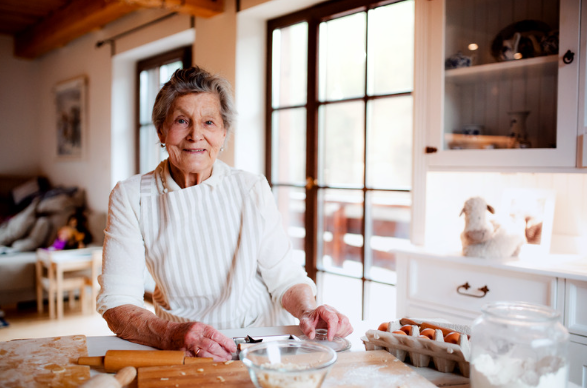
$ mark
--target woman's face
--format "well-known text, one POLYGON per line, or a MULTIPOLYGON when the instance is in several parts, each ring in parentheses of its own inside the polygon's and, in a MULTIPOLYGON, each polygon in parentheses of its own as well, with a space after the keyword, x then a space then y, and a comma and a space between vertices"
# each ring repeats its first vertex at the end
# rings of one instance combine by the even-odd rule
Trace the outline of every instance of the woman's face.
POLYGON ((169 159, 173 173, 178 172, 184 176, 179 177, 173 176, 177 181, 178 177, 182 182, 177 182, 180 186, 185 187, 198 183, 210 176, 212 167, 225 140, 226 132, 220 112, 220 101, 218 95, 211 93, 192 93, 177 98, 171 108, 163 125, 164 130, 158 133, 161 143, 165 143, 169 155, 169 159))

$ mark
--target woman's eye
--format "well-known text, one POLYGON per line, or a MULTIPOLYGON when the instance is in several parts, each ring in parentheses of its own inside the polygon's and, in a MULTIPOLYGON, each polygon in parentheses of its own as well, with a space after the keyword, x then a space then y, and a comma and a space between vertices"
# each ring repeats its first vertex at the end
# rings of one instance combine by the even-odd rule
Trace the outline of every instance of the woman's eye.
POLYGON ((182 118, 178 118, 180 119, 177 119, 177 123, 183 125, 187 124, 188 122, 188 121, 182 118))
POLYGON ((204 124, 209 125, 213 125, 213 121, 209 120, 208 120, 204 122, 206 123, 204 124))

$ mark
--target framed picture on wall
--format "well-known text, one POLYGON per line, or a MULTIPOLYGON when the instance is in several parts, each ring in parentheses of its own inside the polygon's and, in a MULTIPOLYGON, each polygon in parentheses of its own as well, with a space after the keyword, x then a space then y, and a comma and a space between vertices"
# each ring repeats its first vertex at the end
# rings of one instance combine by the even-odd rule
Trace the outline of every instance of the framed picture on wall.
POLYGON ((56 157, 61 160, 77 160, 83 158, 86 145, 86 77, 82 76, 57 84, 55 88, 56 122, 56 157))
POLYGON ((556 192, 555 190, 539 189, 504 189, 502 196, 502 208, 501 212, 502 216, 511 217, 516 221, 524 224, 527 243, 523 250, 529 253, 549 253, 552 235, 556 192))

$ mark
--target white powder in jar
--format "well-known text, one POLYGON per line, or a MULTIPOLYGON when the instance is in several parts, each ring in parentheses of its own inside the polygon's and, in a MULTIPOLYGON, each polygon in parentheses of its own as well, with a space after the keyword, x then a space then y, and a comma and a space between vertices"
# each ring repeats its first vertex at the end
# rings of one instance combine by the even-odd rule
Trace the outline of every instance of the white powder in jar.
MULTIPOLYGON (((256 374, 259 385, 264 388, 306 388, 319 387, 324 376, 324 372, 311 372, 298 374, 288 373, 257 372, 256 374)), ((299 371, 303 372, 307 367, 300 365, 288 363, 278 363, 274 364, 266 363, 261 366, 267 369, 285 369, 289 371, 299 371)))
POLYGON ((536 362, 532 360, 524 360, 507 356, 503 356, 495 359, 487 354, 481 354, 471 361, 471 380, 473 388, 545 388, 566 387, 568 372, 568 365, 561 359, 557 357, 546 357, 536 362))

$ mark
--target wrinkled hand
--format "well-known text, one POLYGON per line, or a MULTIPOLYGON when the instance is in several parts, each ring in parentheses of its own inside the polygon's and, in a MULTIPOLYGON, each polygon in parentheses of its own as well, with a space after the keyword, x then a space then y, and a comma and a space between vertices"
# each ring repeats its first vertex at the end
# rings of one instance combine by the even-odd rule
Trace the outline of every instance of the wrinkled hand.
POLYGON ((333 340, 335 336, 345 337, 352 333, 353 329, 347 317, 339 312, 333 307, 326 305, 321 305, 315 309, 304 313, 300 319, 300 328, 305 335, 310 339, 315 339, 316 329, 323 328, 328 329, 327 337, 329 341, 333 340))
POLYGON ((226 361, 232 358, 231 353, 236 352, 236 346, 233 340, 225 336, 211 326, 197 322, 180 323, 172 329, 171 338, 171 347, 185 351, 186 356, 195 357, 211 357, 216 361, 226 361))

